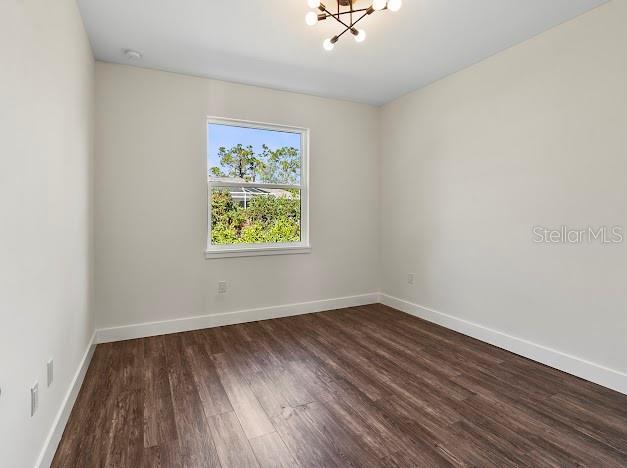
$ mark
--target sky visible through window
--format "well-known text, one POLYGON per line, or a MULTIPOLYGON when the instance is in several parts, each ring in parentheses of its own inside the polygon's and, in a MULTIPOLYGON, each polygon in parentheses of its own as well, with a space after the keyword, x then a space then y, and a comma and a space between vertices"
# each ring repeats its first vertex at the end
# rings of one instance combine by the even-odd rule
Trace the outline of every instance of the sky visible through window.
POLYGON ((282 147, 292 147, 300 149, 300 134, 296 133, 285 132, 217 124, 208 124, 208 151, 207 155, 208 161, 208 169, 214 166, 220 167, 218 153, 219 147, 223 146, 228 149, 239 144, 246 146, 251 145, 256 153, 261 153, 263 144, 267 145, 272 151, 282 147))

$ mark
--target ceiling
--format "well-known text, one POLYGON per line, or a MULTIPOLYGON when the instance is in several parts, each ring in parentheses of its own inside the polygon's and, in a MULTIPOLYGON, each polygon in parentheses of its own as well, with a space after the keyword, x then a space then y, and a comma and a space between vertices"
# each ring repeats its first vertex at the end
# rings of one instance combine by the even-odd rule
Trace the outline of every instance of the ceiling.
POLYGON ((335 22, 328 20, 310 28, 304 23, 304 16, 308 10, 306 0, 77 0, 97 59, 103 61, 128 64, 292 91, 375 104, 384 103, 470 65, 598 6, 607 0, 405 0, 399 12, 376 12, 361 23, 368 34, 365 42, 358 44, 350 36, 341 38, 332 52, 323 51, 322 40, 339 32, 335 22), (142 51, 143 59, 130 63, 123 53, 124 48, 142 51))

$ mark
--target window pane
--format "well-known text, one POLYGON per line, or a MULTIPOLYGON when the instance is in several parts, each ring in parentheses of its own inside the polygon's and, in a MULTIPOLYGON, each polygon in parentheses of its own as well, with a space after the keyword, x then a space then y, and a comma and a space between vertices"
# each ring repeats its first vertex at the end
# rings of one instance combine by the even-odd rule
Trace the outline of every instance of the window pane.
POLYGON ((297 133, 259 129, 212 123, 208 125, 208 175, 210 180, 218 181, 225 177, 231 180, 262 183, 299 185, 301 174, 301 134, 297 133))
POLYGON ((211 208, 211 245, 248 244, 284 243, 301 242, 301 209, 300 190, 296 189, 283 190, 279 189, 269 189, 262 186, 253 188, 249 187, 227 186, 229 187, 213 187, 210 198, 211 208))

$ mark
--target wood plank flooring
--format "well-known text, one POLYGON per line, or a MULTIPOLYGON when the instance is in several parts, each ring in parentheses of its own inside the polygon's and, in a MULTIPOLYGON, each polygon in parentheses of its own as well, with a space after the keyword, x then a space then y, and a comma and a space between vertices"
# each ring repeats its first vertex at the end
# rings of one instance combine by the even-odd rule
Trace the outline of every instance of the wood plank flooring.
POLYGON ((107 344, 98 346, 53 462, 53 467, 306 467, 519 466, 548 467, 579 466, 604 467, 627 466, 627 396, 574 377, 449 330, 380 305, 367 306, 107 344))

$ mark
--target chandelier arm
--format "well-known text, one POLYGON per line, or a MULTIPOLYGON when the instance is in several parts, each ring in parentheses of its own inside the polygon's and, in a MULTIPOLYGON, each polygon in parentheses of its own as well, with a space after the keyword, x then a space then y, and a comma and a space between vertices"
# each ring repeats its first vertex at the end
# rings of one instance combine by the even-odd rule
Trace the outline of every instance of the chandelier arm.
POLYGON ((368 16, 368 13, 364 13, 361 17, 358 18, 355 22, 351 24, 351 27, 353 27, 365 17, 368 16))
POLYGON ((356 24, 366 16, 368 16, 368 13, 365 13, 353 23, 352 20, 350 26, 346 26, 344 30, 339 34, 335 36, 336 43, 338 39, 346 33, 346 32, 351 31, 354 29, 354 25, 356 24))
MULTIPOLYGON (((363 8, 359 9, 353 10, 353 13, 367 12, 370 8, 363 8)), ((339 15, 336 13, 331 13, 327 10, 326 9, 324 10, 327 14, 326 13, 326 17, 333 16, 331 17, 336 17, 339 15)), ((340 17, 342 15, 350 14, 352 12, 348 11, 344 11, 339 13, 340 17)))
POLYGON ((352 28, 353 24, 353 2, 354 1, 350 0, 349 5, 350 3, 350 24, 352 28))
POLYGON ((339 15, 348 13, 349 12, 345 12, 339 13, 336 15, 327 10, 325 6, 324 10, 327 14, 327 17, 332 17, 346 28, 350 28, 350 26, 348 25, 343 21, 339 18, 339 15))
POLYGON ((347 26, 341 33, 335 36, 336 40, 338 39, 348 31, 352 29, 352 26, 347 26))
MULTIPOLYGON (((358 12, 364 12, 364 14, 354 22, 351 21, 351 25, 347 24, 339 18, 338 14, 334 14, 329 11, 325 8, 326 15, 325 19, 331 17, 337 21, 341 24, 346 28, 349 28, 365 17, 369 15, 369 9, 365 8, 364 9, 354 10, 353 13, 358 12)), ((344 15, 352 12, 346 11, 344 12, 340 12, 339 15, 344 15)))

